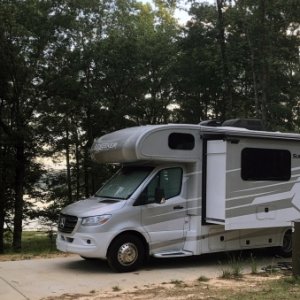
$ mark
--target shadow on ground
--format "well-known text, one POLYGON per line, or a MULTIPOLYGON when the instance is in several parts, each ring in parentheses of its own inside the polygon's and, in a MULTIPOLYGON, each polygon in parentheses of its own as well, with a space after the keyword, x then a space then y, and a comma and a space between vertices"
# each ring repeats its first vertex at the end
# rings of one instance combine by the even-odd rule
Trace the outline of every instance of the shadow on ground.
MULTIPOLYGON (((154 258, 150 258, 141 269, 145 271, 161 270, 165 269, 192 268, 196 266, 203 267, 203 266, 212 267, 221 267, 230 264, 234 261, 244 264, 250 264, 254 261, 259 264, 265 261, 271 261, 277 257, 271 249, 257 249, 259 250, 235 251, 222 253, 204 254, 199 256, 195 256, 178 258, 166 258, 162 259, 154 258)), ((114 273, 108 265, 106 261, 95 259, 84 259, 79 256, 77 261, 67 261, 60 266, 63 268, 70 269, 70 270, 82 273, 96 273, 109 274, 114 273)))

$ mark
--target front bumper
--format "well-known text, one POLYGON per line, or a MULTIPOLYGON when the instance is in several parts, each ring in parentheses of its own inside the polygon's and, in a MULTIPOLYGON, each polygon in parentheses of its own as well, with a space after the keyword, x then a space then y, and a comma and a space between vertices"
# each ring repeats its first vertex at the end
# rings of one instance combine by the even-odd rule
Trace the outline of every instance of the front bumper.
POLYGON ((56 246, 58 250, 65 252, 73 253, 78 254, 85 257, 95 258, 106 259, 106 255, 108 247, 111 241, 111 234, 105 233, 94 233, 93 235, 78 233, 72 235, 58 232, 56 242, 56 246))

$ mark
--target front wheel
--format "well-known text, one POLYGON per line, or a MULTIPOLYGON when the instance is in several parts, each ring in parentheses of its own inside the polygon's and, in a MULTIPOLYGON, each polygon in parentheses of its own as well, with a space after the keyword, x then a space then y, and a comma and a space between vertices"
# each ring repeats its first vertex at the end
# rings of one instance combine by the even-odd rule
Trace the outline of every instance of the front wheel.
POLYGON ((143 263, 145 258, 145 248, 143 243, 140 238, 136 236, 128 234, 124 234, 116 238, 111 244, 108 250, 107 255, 108 264, 109 264, 111 268, 118 272, 130 272, 135 270, 140 267, 143 263))
POLYGON ((279 249, 278 254, 283 257, 288 257, 292 256, 292 229, 291 231, 290 229, 286 231, 283 237, 283 240, 281 248, 280 246, 279 249))

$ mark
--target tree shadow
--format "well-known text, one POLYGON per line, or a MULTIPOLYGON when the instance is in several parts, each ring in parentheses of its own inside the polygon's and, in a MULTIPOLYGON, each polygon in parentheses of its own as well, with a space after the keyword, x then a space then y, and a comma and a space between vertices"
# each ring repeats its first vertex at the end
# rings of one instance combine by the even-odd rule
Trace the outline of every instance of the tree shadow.
POLYGON ((84 259, 79 256, 78 255, 78 260, 67 261, 63 262, 60 266, 61 268, 68 269, 72 271, 83 273, 106 273, 108 274, 113 272, 109 267, 106 261, 105 260, 95 259, 84 259))
MULTIPOLYGON (((205 254, 197 256, 170 258, 163 258, 163 259, 151 257, 148 260, 142 267, 133 273, 138 273, 142 271, 156 271, 170 269, 181 269, 200 267, 217 267, 229 264, 233 257, 238 258, 241 262, 248 263, 254 258, 259 263, 265 261, 272 261, 276 257, 271 249, 253 249, 251 250, 235 251, 205 254)), ((60 264, 60 268, 68 269, 74 272, 87 273, 111 274, 115 273, 108 265, 107 261, 98 259, 84 259, 79 256, 77 260, 66 261, 60 264)))

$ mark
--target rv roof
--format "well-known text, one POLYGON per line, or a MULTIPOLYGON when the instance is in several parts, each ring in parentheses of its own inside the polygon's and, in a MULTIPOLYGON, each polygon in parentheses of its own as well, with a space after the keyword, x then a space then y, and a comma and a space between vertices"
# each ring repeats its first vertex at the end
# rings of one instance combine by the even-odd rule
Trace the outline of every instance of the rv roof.
POLYGON ((294 133, 271 132, 269 131, 258 131, 237 127, 226 127, 228 126, 215 127, 201 126, 201 131, 205 134, 224 134, 224 136, 232 136, 245 137, 260 138, 273 139, 294 140, 300 140, 300 134, 294 133))
POLYGON ((150 125, 127 128, 107 134, 95 140, 92 146, 91 151, 92 158, 97 162, 106 163, 117 163, 142 161, 161 161, 185 161, 183 162, 194 161, 198 158, 200 142, 200 136, 210 138, 214 138, 214 136, 218 139, 222 138, 226 139, 231 137, 242 138, 257 138, 266 139, 289 140, 295 140, 300 141, 300 134, 260 131, 256 131, 235 127, 213 127, 189 124, 166 124, 162 125, 150 125), (194 136, 195 146, 188 151, 183 148, 170 149, 168 142, 169 138, 172 133, 185 134, 194 136))

